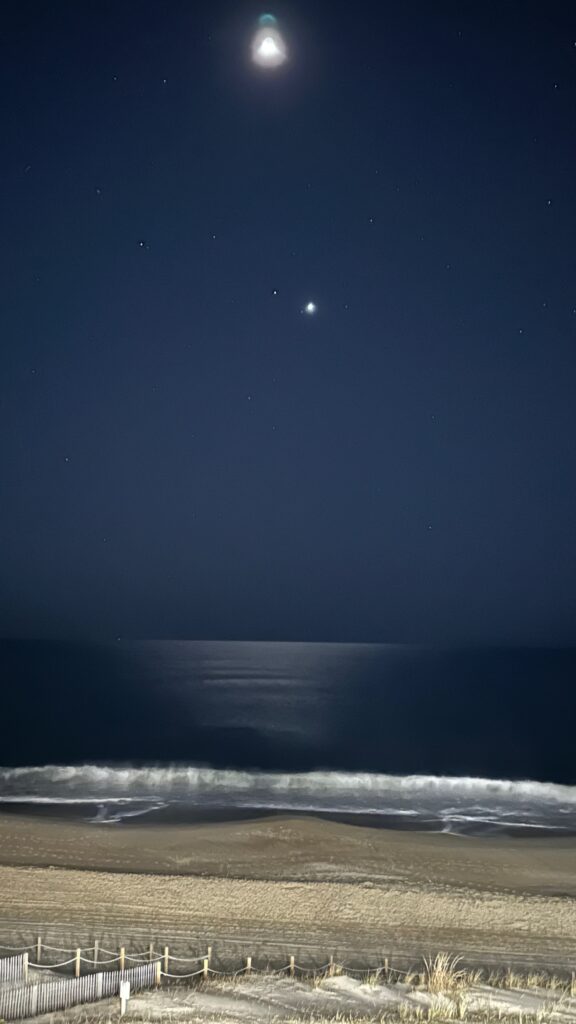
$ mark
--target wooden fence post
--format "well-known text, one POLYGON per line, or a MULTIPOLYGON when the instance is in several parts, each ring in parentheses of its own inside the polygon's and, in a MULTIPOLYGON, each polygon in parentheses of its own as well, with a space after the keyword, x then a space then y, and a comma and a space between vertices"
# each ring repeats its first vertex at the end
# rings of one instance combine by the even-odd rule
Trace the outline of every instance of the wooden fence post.
POLYGON ((291 977, 293 978, 295 974, 295 957, 291 954, 290 959, 289 972, 291 977))
POLYGON ((330 958, 328 973, 331 978, 334 974, 334 957, 333 953, 330 957, 330 958))
POLYGON ((212 954, 212 947, 210 944, 207 948, 207 956, 209 963, 211 962, 212 954))
POLYGON ((125 966, 125 948, 123 945, 120 949, 119 960, 119 969, 124 972, 125 966))
POLYGON ((28 980, 28 971, 29 955, 27 951, 23 955, 23 973, 24 981, 27 982, 28 980))
POLYGON ((385 956, 384 961, 384 968, 386 976, 387 981, 388 980, 389 970, 389 958, 385 956))
POLYGON ((164 973, 168 975, 169 969, 169 947, 165 945, 164 950, 163 958, 164 966, 164 973))
POLYGON ((42 941, 41 936, 38 936, 36 946, 36 961, 39 965, 41 963, 42 947, 42 941))
POLYGON ((75 956, 75 977, 78 978, 80 977, 81 967, 81 948, 77 948, 75 956))
POLYGON ((93 957, 94 965, 96 966, 98 962, 99 956, 99 940, 95 939, 94 942, 93 952, 94 956, 93 957))
POLYGON ((149 943, 149 958, 150 962, 152 962, 154 958, 154 948, 153 943, 149 943))
POLYGON ((246 961, 246 971, 245 973, 249 975, 251 973, 252 969, 252 958, 251 956, 247 956, 246 961))
POLYGON ((161 983, 162 966, 162 962, 159 958, 155 964, 155 983, 157 987, 160 987, 161 983))
POLYGON ((203 976, 206 980, 208 977, 209 961, 207 957, 203 959, 203 976))

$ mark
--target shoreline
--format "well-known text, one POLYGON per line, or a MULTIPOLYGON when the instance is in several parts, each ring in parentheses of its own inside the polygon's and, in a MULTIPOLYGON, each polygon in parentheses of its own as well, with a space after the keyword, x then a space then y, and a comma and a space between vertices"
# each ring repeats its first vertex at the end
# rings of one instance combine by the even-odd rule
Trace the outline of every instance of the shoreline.
POLYGON ((233 814, 214 812, 209 820, 170 823, 150 822, 146 816, 111 824, 89 822, 70 816, 0 812, 0 866, 90 871, 149 876, 234 877, 243 879, 320 881, 351 880, 357 884, 381 884, 390 879, 401 883, 559 896, 576 899, 576 838, 570 835, 518 837, 502 833, 478 838, 428 830, 375 827, 356 821, 352 824, 321 816, 254 813, 248 811, 233 814))
POLYGON ((324 810, 295 810, 288 808, 274 808, 226 806, 214 806, 206 807, 178 802, 169 802, 152 805, 150 800, 130 801, 115 800, 59 802, 53 801, 14 801, 0 802, 0 820, 12 817, 43 821, 58 821, 97 828, 119 827, 125 829, 147 827, 155 829, 225 825, 233 823, 275 819, 324 821, 347 826, 387 832, 402 832, 436 835, 442 834, 484 841, 488 839, 522 841, 576 839, 576 827, 516 823, 477 818, 460 821, 451 829, 442 818, 396 813, 355 812, 324 810))

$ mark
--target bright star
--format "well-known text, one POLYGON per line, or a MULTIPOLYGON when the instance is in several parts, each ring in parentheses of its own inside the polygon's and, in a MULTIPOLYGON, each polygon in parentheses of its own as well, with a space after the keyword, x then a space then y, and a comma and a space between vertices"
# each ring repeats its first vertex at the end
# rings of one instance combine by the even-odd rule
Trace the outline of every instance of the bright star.
POLYGON ((316 313, 317 307, 314 302, 310 301, 305 305, 304 310, 308 315, 312 315, 316 313))

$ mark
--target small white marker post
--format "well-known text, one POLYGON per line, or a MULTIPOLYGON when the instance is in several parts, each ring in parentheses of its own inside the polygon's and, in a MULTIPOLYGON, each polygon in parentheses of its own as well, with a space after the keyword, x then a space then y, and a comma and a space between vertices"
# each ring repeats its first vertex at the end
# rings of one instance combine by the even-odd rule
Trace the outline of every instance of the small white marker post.
POLYGON ((130 997, 130 981, 120 981, 120 1017, 124 1016, 126 1011, 128 1001, 130 997))

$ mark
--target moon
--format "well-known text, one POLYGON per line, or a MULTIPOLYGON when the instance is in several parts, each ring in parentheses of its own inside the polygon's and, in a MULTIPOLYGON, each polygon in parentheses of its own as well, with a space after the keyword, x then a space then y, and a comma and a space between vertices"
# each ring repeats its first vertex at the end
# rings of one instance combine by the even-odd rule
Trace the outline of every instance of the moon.
POLYGON ((287 60, 287 52, 285 43, 281 34, 277 27, 276 20, 273 15, 265 14, 259 18, 259 27, 252 41, 252 58, 256 64, 262 67, 271 68, 279 66, 287 60))

